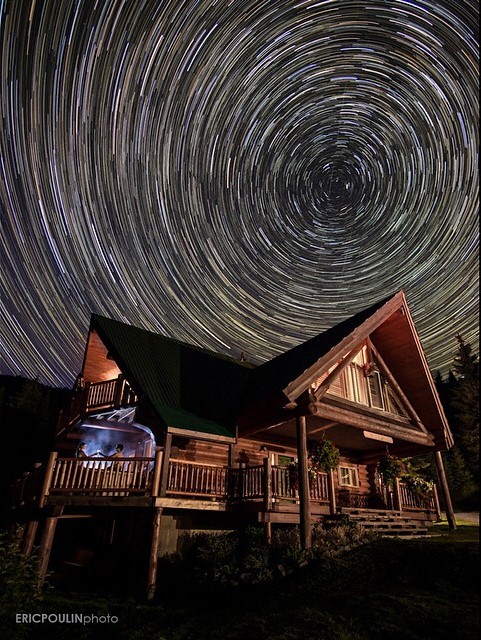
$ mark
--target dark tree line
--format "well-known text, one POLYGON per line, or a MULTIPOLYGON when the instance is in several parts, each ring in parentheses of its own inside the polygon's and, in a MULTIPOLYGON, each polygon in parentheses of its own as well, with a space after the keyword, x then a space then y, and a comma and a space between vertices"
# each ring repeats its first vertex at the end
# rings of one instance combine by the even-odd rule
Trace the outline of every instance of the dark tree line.
POLYGON ((435 383, 454 437, 454 445, 451 450, 443 454, 444 463, 454 502, 457 507, 477 508, 479 499, 479 364, 478 357, 470 344, 465 342, 461 335, 456 335, 457 347, 454 355, 453 366, 445 380, 438 371, 435 377, 435 383))
POLYGON ((59 412, 66 404, 69 394, 68 390, 49 387, 35 380, 30 380, 20 377, 0 376, 0 420, 2 440, 2 458, 0 466, 0 494, 2 498, 6 495, 8 486, 24 472, 32 469, 35 463, 45 461, 53 447, 59 412))

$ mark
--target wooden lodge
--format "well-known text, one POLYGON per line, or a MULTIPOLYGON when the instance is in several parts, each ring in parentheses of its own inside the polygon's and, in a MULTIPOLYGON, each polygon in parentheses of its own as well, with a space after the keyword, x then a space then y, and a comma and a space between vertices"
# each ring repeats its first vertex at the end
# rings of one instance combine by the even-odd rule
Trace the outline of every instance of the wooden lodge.
POLYGON ((247 524, 261 523, 269 537, 272 526, 300 523, 303 544, 309 546, 312 521, 345 513, 366 523, 380 522, 388 531, 419 530, 440 516, 437 490, 422 499, 397 480, 391 490, 383 485, 377 462, 386 452, 406 458, 433 452, 437 464, 438 488, 452 526, 454 519, 440 453, 452 446, 452 438, 404 295, 402 291, 258 367, 93 314, 82 369, 73 390, 69 409, 60 416, 57 438, 48 461, 22 477, 12 488, 12 515, 23 526, 23 544, 26 554, 39 544, 41 580, 52 562, 74 567, 103 559, 142 566, 150 597, 155 591, 158 556, 181 549, 184 534, 200 530, 227 530, 247 524), (326 437, 340 449, 339 467, 333 470, 308 475, 308 448, 326 437), (86 457, 74 457, 80 441, 86 443, 86 457), (117 443, 123 443, 122 457, 111 457, 117 443), (297 461, 297 475, 291 471, 297 461))

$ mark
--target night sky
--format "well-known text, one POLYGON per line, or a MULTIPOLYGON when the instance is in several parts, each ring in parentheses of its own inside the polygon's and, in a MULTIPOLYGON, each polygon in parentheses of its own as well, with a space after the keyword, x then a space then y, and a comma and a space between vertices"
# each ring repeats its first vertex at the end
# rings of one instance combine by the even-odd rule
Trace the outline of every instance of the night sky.
POLYGON ((80 369, 90 313, 97 313, 237 357, 243 350, 255 363, 273 357, 403 287, 432 369, 448 370, 456 347, 456 332, 472 343, 478 336, 478 3, 474 1, 236 0, 8 0, 1 2, 0 156, 2 223, 0 255, 3 272, 1 306, 2 373, 27 376, 52 385, 70 385, 80 369))

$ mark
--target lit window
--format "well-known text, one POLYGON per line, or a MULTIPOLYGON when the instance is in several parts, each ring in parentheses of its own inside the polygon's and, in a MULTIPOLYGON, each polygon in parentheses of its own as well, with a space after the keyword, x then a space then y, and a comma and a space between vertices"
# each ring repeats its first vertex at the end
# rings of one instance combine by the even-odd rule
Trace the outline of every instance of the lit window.
POLYGON ((339 469, 339 482, 340 486, 358 487, 359 485, 357 469, 353 467, 348 467, 341 466, 339 469))

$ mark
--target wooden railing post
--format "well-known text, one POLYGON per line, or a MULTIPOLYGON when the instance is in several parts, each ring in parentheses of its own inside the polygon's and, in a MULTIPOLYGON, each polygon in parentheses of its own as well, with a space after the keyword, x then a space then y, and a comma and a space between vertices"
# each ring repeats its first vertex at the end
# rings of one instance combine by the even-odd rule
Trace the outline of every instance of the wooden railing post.
POLYGON ((167 433, 165 437, 160 478, 160 482, 159 497, 165 497, 166 495, 168 482, 168 478, 170 457, 172 437, 173 434, 167 433))
POLYGON ((402 511, 402 505, 401 492, 400 481, 398 477, 394 478, 393 486, 394 508, 395 510, 402 511))
POLYGON ((119 374, 117 380, 115 390, 114 398, 113 403, 114 401, 114 406, 117 407, 121 406, 122 402, 123 389, 124 383, 124 379, 123 374, 119 374))
POLYGON ((49 490, 51 485, 55 463, 59 452, 54 451, 50 453, 48 462, 46 467, 44 479, 39 499, 39 507, 43 507, 45 503, 46 498, 49 494, 49 490))
POLYGON ((91 383, 90 382, 86 382, 82 392, 81 403, 80 401, 79 411, 80 415, 82 415, 86 412, 88 403, 89 392, 91 383))
POLYGON ((271 509, 272 501, 272 465, 271 460, 269 455, 263 460, 263 464, 264 504, 264 511, 268 511, 271 509))
POLYGON ((334 476, 334 472, 331 468, 328 473, 327 480, 328 495, 330 511, 330 515, 335 515, 337 511, 336 497, 335 493, 334 476))
POLYGON ((160 488, 159 484, 162 466, 163 455, 162 448, 156 445, 155 452, 155 456, 153 474, 152 480, 151 495, 155 497, 159 496, 160 488))
POLYGON ((433 499, 436 516, 437 522, 441 521, 441 511, 438 493, 437 490, 436 484, 433 483, 433 499))

